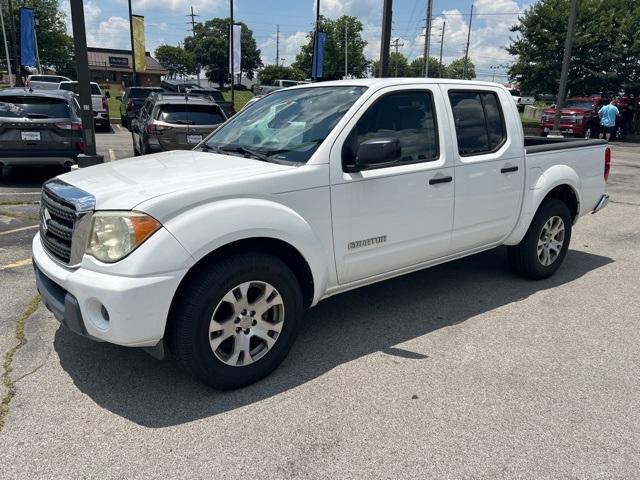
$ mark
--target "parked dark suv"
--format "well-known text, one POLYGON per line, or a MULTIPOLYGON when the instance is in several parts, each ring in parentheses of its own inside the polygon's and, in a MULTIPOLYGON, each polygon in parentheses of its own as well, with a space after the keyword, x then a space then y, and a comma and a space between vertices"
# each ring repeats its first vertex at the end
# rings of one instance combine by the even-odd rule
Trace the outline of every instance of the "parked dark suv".
POLYGON ((153 93, 145 102, 139 114, 131 123, 134 153, 136 155, 172 150, 188 150, 194 148, 204 138, 226 120, 226 116, 220 106, 208 97, 191 96, 184 94, 169 94, 153 93))
POLYGON ((122 97, 117 97, 117 99, 121 101, 120 108, 121 123, 124 128, 129 128, 131 120, 136 117, 138 111, 142 106, 150 94, 154 92, 163 92, 163 89, 159 87, 130 87, 126 88, 122 97))
POLYGON ((77 163, 77 156, 84 152, 81 121, 79 114, 79 106, 72 92, 61 90, 31 90, 20 88, 0 89, 0 167, 16 165, 52 165, 69 166, 77 163))

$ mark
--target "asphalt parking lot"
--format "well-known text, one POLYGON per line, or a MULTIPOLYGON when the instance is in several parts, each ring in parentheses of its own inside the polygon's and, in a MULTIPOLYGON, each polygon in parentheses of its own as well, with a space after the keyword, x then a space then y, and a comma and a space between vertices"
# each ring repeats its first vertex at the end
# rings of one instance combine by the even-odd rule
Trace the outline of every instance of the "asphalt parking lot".
MULTIPOLYGON (((613 167, 608 189, 613 201, 601 213, 584 217, 574 229, 571 250, 557 275, 536 283, 511 275, 502 248, 334 297, 305 314, 305 326, 289 357, 275 373, 256 385, 234 392, 215 392, 193 382, 171 361, 158 362, 141 351, 88 341, 62 328, 37 299, 30 262, 30 244, 37 219, 37 192, 42 182, 56 171, 13 172, 0 183, 0 351, 4 360, 0 394, 0 478, 277 478, 335 479, 340 478, 636 478, 640 469, 640 361, 637 351, 640 341, 640 143, 613 144, 613 167)), ((101 151, 115 161, 131 154, 128 132, 116 130, 110 134, 97 134, 101 151)))

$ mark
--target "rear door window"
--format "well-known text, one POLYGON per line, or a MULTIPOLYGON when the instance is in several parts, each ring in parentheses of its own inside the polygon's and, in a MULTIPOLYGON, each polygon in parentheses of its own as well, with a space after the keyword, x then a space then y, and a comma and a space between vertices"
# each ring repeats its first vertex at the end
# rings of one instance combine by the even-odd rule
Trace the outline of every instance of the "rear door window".
POLYGON ((178 124, 201 125, 211 125, 223 123, 225 120, 220 108, 214 105, 187 105, 182 104, 178 105, 162 105, 159 110, 158 119, 164 122, 178 124))
POLYGON ((506 130, 499 101, 495 92, 465 91, 450 91, 449 97, 454 117, 459 153, 462 156, 478 155, 495 151, 503 144, 506 138, 506 130))
POLYGON ((67 118, 71 117, 71 107, 65 99, 30 96, 0 96, 0 102, 12 105, 20 111, 19 117, 27 117, 32 116, 42 118, 67 118))

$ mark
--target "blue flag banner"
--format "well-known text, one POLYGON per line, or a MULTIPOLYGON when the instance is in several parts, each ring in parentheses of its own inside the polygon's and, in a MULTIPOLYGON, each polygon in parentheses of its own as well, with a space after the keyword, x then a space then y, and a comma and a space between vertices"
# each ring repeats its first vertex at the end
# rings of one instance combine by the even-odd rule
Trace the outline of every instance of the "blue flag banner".
POLYGON ((33 9, 23 7, 19 9, 20 15, 20 27, 21 65, 31 67, 36 66, 35 27, 34 13, 33 9))
POLYGON ((326 40, 326 32, 318 32, 317 37, 314 43, 314 48, 312 66, 312 78, 317 79, 322 78, 323 76, 324 53, 326 40))

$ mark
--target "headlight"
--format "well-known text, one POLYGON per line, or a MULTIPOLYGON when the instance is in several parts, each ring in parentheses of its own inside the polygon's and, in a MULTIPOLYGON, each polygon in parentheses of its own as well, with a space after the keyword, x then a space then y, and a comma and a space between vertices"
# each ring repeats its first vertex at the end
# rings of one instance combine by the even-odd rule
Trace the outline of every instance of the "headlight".
POLYGON ((129 254, 161 227, 160 223, 152 217, 143 213, 127 211, 100 211, 93 214, 89 243, 86 253, 103 262, 110 263, 116 262, 129 254))

